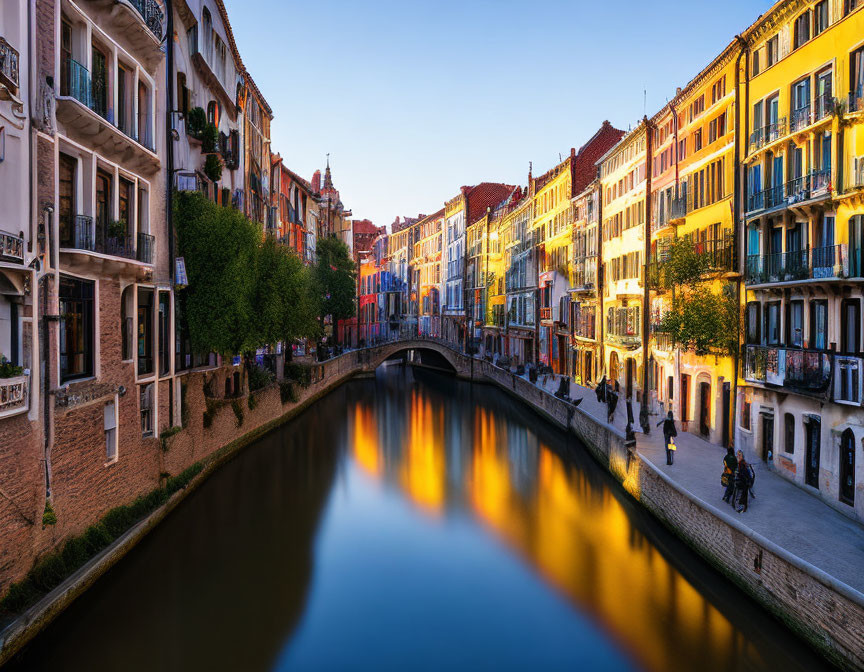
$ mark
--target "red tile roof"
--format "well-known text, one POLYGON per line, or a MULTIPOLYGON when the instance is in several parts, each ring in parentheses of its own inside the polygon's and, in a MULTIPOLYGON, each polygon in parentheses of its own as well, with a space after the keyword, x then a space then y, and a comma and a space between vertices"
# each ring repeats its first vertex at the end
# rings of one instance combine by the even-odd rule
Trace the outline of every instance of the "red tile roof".
POLYGON ((494 209, 501 203, 509 198, 516 188, 514 185, 484 182, 468 189, 466 194, 467 202, 467 226, 480 220, 486 213, 488 209, 494 209))

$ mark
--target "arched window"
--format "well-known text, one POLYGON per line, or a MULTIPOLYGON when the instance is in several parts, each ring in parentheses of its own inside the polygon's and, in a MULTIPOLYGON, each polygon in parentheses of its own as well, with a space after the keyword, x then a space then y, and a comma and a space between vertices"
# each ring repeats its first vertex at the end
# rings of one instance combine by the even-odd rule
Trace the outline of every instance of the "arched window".
POLYGON ((219 124, 220 114, 219 104, 215 101, 211 101, 208 103, 207 114, 207 120, 209 124, 212 124, 218 128, 219 124))
POLYGON ((212 19, 209 10, 205 7, 202 13, 202 23, 203 25, 201 38, 204 56, 208 63, 212 62, 212 19))
POLYGON ((189 109, 189 90, 186 85, 187 81, 185 73, 181 72, 178 72, 176 77, 177 95, 177 108, 185 117, 188 113, 189 109))

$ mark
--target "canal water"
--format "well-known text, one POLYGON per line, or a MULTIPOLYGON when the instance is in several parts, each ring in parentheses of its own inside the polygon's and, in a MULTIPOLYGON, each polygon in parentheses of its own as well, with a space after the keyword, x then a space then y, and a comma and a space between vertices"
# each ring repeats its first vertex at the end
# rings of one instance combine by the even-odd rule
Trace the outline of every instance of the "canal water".
POLYGON ((369 669, 511 668, 563 668, 583 670, 819 670, 825 666, 813 652, 645 514, 585 453, 574 438, 566 436, 496 388, 459 382, 444 375, 388 364, 372 378, 345 383, 295 419, 250 446, 210 478, 24 651, 13 667, 65 671, 369 669))

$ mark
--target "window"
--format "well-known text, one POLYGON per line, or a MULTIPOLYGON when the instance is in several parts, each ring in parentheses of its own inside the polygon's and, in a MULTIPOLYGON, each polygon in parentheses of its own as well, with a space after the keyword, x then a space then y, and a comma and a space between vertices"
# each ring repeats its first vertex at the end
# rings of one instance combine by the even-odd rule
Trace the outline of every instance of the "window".
POLYGON ((803 347, 804 335, 804 327, 803 322, 804 306, 803 301, 798 300, 788 302, 787 306, 786 345, 799 348, 803 347))
POLYGON ((690 117, 689 117, 691 122, 699 116, 701 115, 704 110, 704 94, 697 99, 692 102, 689 109, 690 117))
POLYGON ((186 75, 182 72, 177 72, 177 107, 184 117, 185 118, 189 110, 190 96, 190 92, 186 85, 186 75))
POLYGON ((848 15, 857 8, 859 4, 859 0, 844 0, 844 16, 848 15))
POLYGON ((117 460, 117 445, 116 422, 116 406, 114 401, 107 403, 104 407, 104 428, 106 455, 106 462, 110 463, 117 460))
POLYGON ((126 224, 126 228, 125 235, 130 235, 131 225, 133 221, 133 205, 135 192, 134 183, 122 177, 120 178, 119 199, 119 220, 126 224))
POLYGON ((767 304, 765 316, 765 329, 766 341, 768 345, 780 345, 780 301, 775 301, 767 304))
POLYGON ((828 308, 826 300, 815 300, 810 302, 810 347, 815 349, 822 350, 827 349, 828 337, 828 308))
POLYGON ((752 76, 758 75, 760 71, 760 50, 755 50, 752 55, 752 76))
POLYGON ((700 151, 703 145, 702 138, 702 129, 698 129, 700 130, 695 131, 693 135, 693 139, 694 153, 700 151))
POLYGON ((790 454, 794 453, 795 429, 795 418, 793 414, 789 413, 785 413, 784 418, 784 451, 790 454))
POLYGON ((769 68, 779 60, 779 37, 776 35, 766 42, 767 65, 769 68))
POLYGON ((751 409, 752 401, 748 394, 749 390, 746 390, 742 400, 741 409, 740 425, 743 430, 750 431, 751 429, 751 417, 752 413, 751 409))
POLYGON ((152 316, 153 306, 153 290, 139 288, 138 293, 137 325, 138 376, 153 374, 153 320, 152 316))
POLYGON ((805 11, 794 21, 793 48, 796 49, 805 43, 810 39, 810 11, 805 11))
POLYGON ((204 55, 205 59, 208 63, 212 63, 212 53, 211 49, 212 41, 212 19, 209 10, 205 7, 202 13, 202 21, 203 25, 201 38, 203 43, 205 52, 204 55))
POLYGON ((761 341, 760 327, 761 323, 760 317, 761 305, 758 301, 754 301, 747 304, 746 331, 746 344, 758 345, 761 341))
POLYGON ((815 5, 813 19, 813 33, 814 37, 818 35, 828 27, 828 0, 823 0, 815 5))
POLYGON ((141 386, 139 397, 140 407, 141 427, 142 437, 148 437, 153 436, 153 395, 154 383, 141 386))
POLYGON ((220 114, 219 104, 215 101, 211 101, 208 103, 207 114, 207 120, 209 124, 212 124, 218 128, 219 124, 220 114))
POLYGON ((76 214, 76 179, 77 159, 61 153, 59 157, 59 211, 58 215, 60 247, 73 247, 75 238, 74 233, 76 214))
POLYGON ((60 328, 59 341, 61 383, 70 380, 93 376, 93 350, 94 334, 93 311, 94 283, 63 276, 61 276, 59 290, 60 328))
POLYGON ((862 100, 864 100, 864 48, 860 48, 852 53, 850 59, 850 89, 851 95, 854 105, 850 105, 850 111, 857 111, 862 109, 862 100))
POLYGON ((170 374, 170 296, 168 292, 159 292, 159 299, 159 372, 163 376, 170 374))

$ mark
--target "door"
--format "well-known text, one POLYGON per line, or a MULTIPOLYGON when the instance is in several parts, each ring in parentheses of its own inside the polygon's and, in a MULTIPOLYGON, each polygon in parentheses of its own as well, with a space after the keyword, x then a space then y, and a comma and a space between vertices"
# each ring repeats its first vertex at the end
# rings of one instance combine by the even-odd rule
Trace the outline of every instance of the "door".
POLYGON ((631 358, 626 359, 626 398, 631 400, 634 387, 635 369, 635 361, 631 358))
POLYGON ((819 489, 819 474, 821 439, 821 421, 817 418, 812 418, 806 425, 806 452, 805 475, 805 483, 815 488, 819 489))
POLYGON ((728 448, 730 444, 730 434, 731 392, 731 387, 729 382, 724 382, 722 390, 722 444, 724 448, 728 448))
POLYGON ((773 456, 774 434, 774 416, 766 414, 762 416, 762 447, 761 456, 762 460, 768 462, 769 456, 773 456))
POLYGON ((96 181, 96 207, 95 211, 96 251, 104 252, 104 240, 110 219, 112 202, 111 187, 111 177, 106 173, 98 171, 96 181))
POLYGON ((70 88, 70 75, 72 56, 72 25, 68 23, 64 17, 61 21, 61 45, 60 49, 61 65, 61 95, 67 96, 71 95, 70 88))
POLYGON ((710 384, 702 381, 699 385, 700 415, 699 422, 700 435, 707 437, 710 431, 710 384))
POLYGON ((688 406, 690 391, 690 376, 684 373, 681 380, 681 386, 680 413, 682 422, 687 422, 689 419, 689 410, 688 406))
POLYGON ((844 354, 855 355, 860 351, 860 299, 844 299, 841 305, 841 349, 844 354))
POLYGON ((60 243, 60 247, 68 247, 73 245, 74 237, 74 226, 76 214, 76 187, 75 176, 77 165, 77 160, 65 154, 60 153, 59 158, 59 214, 58 218, 60 243))
POLYGON ((839 500, 851 506, 854 506, 855 474, 855 445, 854 434, 848 427, 843 433, 841 437, 840 464, 840 487, 839 500))
POLYGON ((850 218, 849 223, 849 267, 850 277, 862 277, 864 266, 864 232, 864 217, 860 216, 855 216, 850 218))

